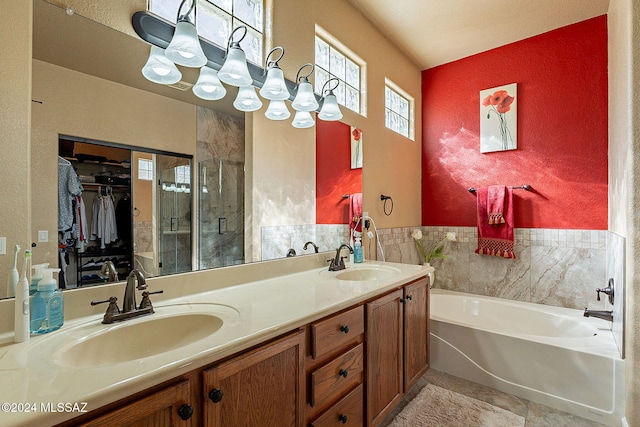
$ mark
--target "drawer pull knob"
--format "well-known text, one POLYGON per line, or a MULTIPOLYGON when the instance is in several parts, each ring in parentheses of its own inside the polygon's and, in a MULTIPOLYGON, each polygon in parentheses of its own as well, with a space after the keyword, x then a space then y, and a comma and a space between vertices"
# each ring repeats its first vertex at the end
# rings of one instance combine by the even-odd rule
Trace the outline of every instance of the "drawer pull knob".
POLYGON ((340 331, 346 334, 349 333, 349 327, 347 325, 343 325, 340 327, 340 331))
POLYGON ((407 303, 407 299, 403 298, 400 298, 400 303, 405 304, 407 303))
POLYGON ((182 404, 178 409, 177 413, 182 420, 189 420, 192 416, 194 412, 194 408, 191 406, 187 404, 182 404))
POLYGON ((407 300, 412 300, 412 295, 409 295, 405 298, 407 298, 407 300))
POLYGON ((344 378, 347 378, 348 374, 348 371, 343 369, 340 369, 338 374, 344 378))
POLYGON ((223 392, 220 390, 215 388, 210 391, 208 395, 209 399, 215 403, 217 403, 221 401, 223 397, 223 392))
POLYGON ((347 415, 341 414, 338 417, 338 422, 339 420, 342 424, 346 424, 348 420, 347 415))

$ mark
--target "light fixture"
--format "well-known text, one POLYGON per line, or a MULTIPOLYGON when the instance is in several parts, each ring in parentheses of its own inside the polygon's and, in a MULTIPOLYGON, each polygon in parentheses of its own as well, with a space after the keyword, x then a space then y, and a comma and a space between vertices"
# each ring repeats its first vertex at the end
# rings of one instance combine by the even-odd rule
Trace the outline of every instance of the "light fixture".
POLYGON ((182 77, 182 75, 173 62, 166 58, 164 51, 162 48, 153 45, 152 44, 148 60, 142 69, 143 76, 154 83, 165 84, 173 84, 178 82, 182 77))
POLYGON ((223 82, 237 87, 241 87, 251 85, 253 80, 249 72, 246 60, 246 56, 239 43, 243 40, 247 33, 247 26, 238 26, 231 34, 228 43, 225 62, 219 71, 218 74, 219 79, 223 82), (244 29, 244 33, 238 41, 233 40, 234 34, 240 29, 244 29))
POLYGON ((186 13, 182 14, 180 13, 187 0, 182 0, 178 10, 176 27, 170 43, 165 52, 166 57, 176 64, 191 67, 200 67, 205 66, 208 60, 203 51, 199 40, 195 23, 196 21, 196 0, 190 0, 190 6, 186 13))
POLYGON ((339 80, 336 78, 331 78, 323 85, 321 93, 322 93, 324 99, 323 104, 318 116, 321 120, 330 121, 335 121, 340 120, 343 116, 338 105, 336 97, 332 91, 337 88, 339 84, 339 80), (336 84, 333 88, 327 89, 327 95, 324 95, 325 91, 325 87, 333 80, 335 80, 336 84))
POLYGON ((270 51, 265 60, 266 79, 264 84, 260 90, 260 95, 266 99, 271 100, 285 100, 289 99, 290 95, 284 79, 284 74, 281 68, 279 67, 278 62, 284 55, 284 48, 280 47, 276 47, 270 51), (277 49, 281 50, 281 55, 274 61, 269 61, 269 58, 277 49))
POLYGON ((199 77, 196 83, 193 87, 192 90, 197 97, 207 100, 217 100, 223 98, 226 94, 226 89, 221 83, 216 73, 218 72, 206 66, 201 68, 199 77))
POLYGON ((314 126, 315 122, 310 112, 306 111, 297 111, 292 122, 292 126, 296 128, 309 128, 314 126))
POLYGON ((285 100, 271 100, 267 109, 264 116, 271 120, 285 120, 289 118, 291 114, 286 105, 285 100))
POLYGON ((296 95, 292 103, 292 107, 299 112, 309 112, 317 110, 319 106, 311 84, 307 78, 314 72, 314 64, 308 63, 299 68, 296 78, 297 90, 296 95), (300 74, 303 69, 308 66, 312 67, 308 74, 301 76, 300 74))
POLYGON ((235 108, 240 111, 249 112, 255 111, 261 108, 263 104, 257 95, 254 86, 249 85, 239 88, 237 96, 233 104, 235 108))

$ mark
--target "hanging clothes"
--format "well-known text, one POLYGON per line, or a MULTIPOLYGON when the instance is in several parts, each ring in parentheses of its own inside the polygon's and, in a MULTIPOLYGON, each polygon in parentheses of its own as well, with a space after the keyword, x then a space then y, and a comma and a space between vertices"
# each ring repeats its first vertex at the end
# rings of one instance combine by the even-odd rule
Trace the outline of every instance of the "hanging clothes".
POLYGON ((90 240, 95 240, 100 239, 100 245, 101 249, 105 249, 107 244, 115 242, 118 238, 117 227, 116 223, 115 210, 111 188, 107 186, 104 193, 102 187, 93 202, 91 234, 90 240))
POLYGON ((89 240, 89 231, 87 223, 86 211, 84 201, 82 196, 76 196, 75 210, 75 214, 76 214, 74 227, 75 231, 76 245, 78 252, 85 252, 85 245, 89 240))
POLYGON ((68 230, 72 227, 74 220, 74 212, 73 203, 74 197, 80 195, 83 190, 81 183, 71 163, 63 158, 58 157, 58 230, 63 232, 68 230))

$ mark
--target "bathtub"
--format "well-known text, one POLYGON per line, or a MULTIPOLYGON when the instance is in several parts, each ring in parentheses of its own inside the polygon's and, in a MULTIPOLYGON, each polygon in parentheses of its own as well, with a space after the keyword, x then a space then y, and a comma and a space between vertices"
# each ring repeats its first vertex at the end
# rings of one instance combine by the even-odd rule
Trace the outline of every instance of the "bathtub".
POLYGON ((583 317, 582 311, 481 296, 432 288, 430 301, 431 335, 431 368, 500 390, 511 394, 611 426, 620 426, 624 415, 624 367, 610 330, 610 322, 599 319, 583 317))

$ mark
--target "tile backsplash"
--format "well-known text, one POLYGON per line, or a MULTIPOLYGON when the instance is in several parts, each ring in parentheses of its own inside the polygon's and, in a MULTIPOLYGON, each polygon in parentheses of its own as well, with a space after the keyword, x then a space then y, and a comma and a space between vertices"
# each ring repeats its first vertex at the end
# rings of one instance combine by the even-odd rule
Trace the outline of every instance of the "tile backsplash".
MULTIPOLYGON (((445 247, 446 259, 436 259, 431 263, 436 269, 436 279, 434 287, 482 295, 583 310, 586 306, 596 310, 613 309, 606 306, 607 302, 596 300, 596 288, 604 288, 612 274, 607 267, 607 242, 610 232, 602 230, 515 229, 516 260, 476 254, 477 242, 477 227, 458 227, 426 226, 422 227, 409 227, 378 230, 386 261, 409 263, 419 263, 418 253, 411 235, 413 230, 419 228, 423 234, 423 244, 427 247, 448 232, 456 232, 457 242, 447 241, 445 247)), ((379 250, 377 259, 383 259, 379 250)))

